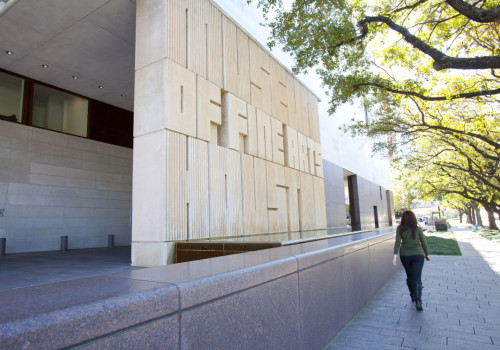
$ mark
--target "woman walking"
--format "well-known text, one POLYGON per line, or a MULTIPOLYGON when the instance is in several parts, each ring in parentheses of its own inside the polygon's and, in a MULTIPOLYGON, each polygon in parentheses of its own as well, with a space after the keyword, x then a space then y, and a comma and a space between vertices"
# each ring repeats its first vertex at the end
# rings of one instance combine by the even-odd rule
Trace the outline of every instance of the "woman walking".
POLYGON ((394 248, 394 254, 393 265, 397 267, 397 257, 399 252, 401 262, 406 272, 407 280, 406 280, 412 301, 416 301, 416 309, 422 312, 422 288, 421 275, 424 262, 424 258, 429 262, 427 243, 422 230, 418 225, 414 212, 408 210, 403 212, 400 224, 397 228, 396 235, 396 240, 394 248))

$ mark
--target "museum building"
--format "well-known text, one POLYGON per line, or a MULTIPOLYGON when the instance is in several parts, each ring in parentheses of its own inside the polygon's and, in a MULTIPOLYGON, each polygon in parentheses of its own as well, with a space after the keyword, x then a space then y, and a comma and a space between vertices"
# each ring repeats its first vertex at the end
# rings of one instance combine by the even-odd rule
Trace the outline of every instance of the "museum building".
MULTIPOLYGON (((267 237, 273 234, 317 231, 332 228, 339 232, 347 231, 346 202, 348 198, 352 230, 392 226, 392 195, 390 189, 367 179, 323 156, 321 119, 318 111, 319 98, 213 2, 208 0, 105 0, 52 2, 32 0, 3 0, 0 14, 0 238, 5 238, 6 253, 58 250, 61 236, 67 236, 71 249, 108 246, 108 235, 113 234, 115 245, 132 245, 132 264, 138 266, 158 266, 172 262, 174 242, 244 237, 267 237)), ((326 130, 333 138, 340 131, 326 130)))

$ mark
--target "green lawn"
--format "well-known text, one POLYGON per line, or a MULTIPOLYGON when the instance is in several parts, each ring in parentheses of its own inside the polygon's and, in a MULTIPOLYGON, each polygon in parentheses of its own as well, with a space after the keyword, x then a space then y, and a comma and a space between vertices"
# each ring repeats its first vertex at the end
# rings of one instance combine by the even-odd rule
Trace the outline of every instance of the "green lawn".
POLYGON ((430 256, 431 255, 462 255, 455 237, 454 233, 451 231, 442 232, 442 231, 437 232, 435 231, 427 231, 423 234, 425 234, 427 241, 430 256))
POLYGON ((480 236, 481 236, 490 240, 499 241, 500 241, 500 230, 483 230, 479 231, 474 231, 480 234, 480 236))

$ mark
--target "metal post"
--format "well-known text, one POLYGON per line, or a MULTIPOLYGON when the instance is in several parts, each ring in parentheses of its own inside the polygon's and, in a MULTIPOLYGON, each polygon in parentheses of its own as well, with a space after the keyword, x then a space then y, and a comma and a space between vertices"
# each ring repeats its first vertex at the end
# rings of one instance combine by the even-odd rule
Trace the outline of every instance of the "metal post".
POLYGON ((114 234, 108 234, 108 248, 114 248, 114 234))
POLYGON ((6 245, 6 238, 0 238, 0 256, 4 256, 5 255, 6 245))
POLYGON ((68 236, 61 236, 61 242, 60 251, 67 251, 68 249, 68 236))

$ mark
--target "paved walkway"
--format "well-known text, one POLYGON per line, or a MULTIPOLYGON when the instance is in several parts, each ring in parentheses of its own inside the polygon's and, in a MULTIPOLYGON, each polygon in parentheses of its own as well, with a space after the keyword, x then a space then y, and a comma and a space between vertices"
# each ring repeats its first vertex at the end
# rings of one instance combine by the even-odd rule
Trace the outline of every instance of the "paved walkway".
POLYGON ((137 268, 130 266, 130 247, 116 247, 112 249, 102 248, 71 250, 64 252, 55 251, 47 252, 40 252, 13 254, 8 254, 4 256, 0 256, 0 291, 31 286, 77 279, 127 271, 137 268))
MULTIPOLYGON (((423 312, 417 312, 414 305, 410 300, 405 282, 406 276, 402 268, 372 301, 328 346, 327 350, 340 349, 438 349, 496 349, 500 350, 500 243, 490 241, 467 229, 453 227, 454 233, 464 256, 431 256, 431 261, 425 263, 423 273, 423 312)), ((389 263, 393 260, 388 256, 389 263)))

